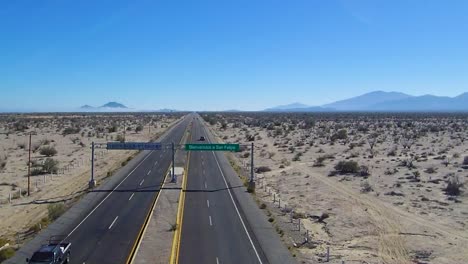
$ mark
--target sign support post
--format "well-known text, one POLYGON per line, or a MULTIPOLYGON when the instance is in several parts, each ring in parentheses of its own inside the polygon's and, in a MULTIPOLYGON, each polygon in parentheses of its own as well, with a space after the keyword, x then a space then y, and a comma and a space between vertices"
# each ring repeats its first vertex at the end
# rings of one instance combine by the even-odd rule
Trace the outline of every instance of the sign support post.
POLYGON ((172 155, 172 169, 171 182, 175 183, 177 180, 176 181, 175 170, 175 147, 174 142, 171 143, 172 155))
POLYGON ((95 187, 96 185, 96 181, 94 179, 94 155, 95 145, 94 140, 91 145, 92 146, 91 157, 91 178, 89 182, 89 188, 91 189, 95 187))
POLYGON ((250 179, 248 183, 248 189, 247 187, 248 192, 252 192, 251 193, 255 192, 255 188, 254 173, 254 144, 252 141, 251 146, 251 162, 250 175, 250 179))

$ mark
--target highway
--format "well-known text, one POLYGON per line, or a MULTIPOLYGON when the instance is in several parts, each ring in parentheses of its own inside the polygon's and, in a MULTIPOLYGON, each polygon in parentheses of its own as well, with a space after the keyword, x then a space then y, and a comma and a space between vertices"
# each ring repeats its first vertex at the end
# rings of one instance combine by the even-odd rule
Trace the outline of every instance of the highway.
MULTIPOLYGON (((210 151, 191 151, 187 179, 186 194, 183 217, 179 255, 179 263, 211 263, 215 264, 224 263, 267 263, 258 244, 249 229, 236 203, 230 188, 240 188, 244 186, 233 186, 229 188, 222 169, 214 153, 210 151)), ((203 125, 196 117, 192 129, 192 143, 210 143, 203 125), (197 141, 202 135, 208 140, 204 142, 197 141)))
MULTIPOLYGON (((68 239, 72 244, 71 263, 81 264, 86 263, 125 263, 134 245, 136 239, 147 215, 158 193, 162 182, 170 166, 172 157, 171 149, 157 151, 152 151, 112 190, 106 190, 110 193, 73 229, 69 231, 68 239)), ((187 116, 163 139, 162 143, 168 143, 172 142, 179 143, 192 117, 187 116)))

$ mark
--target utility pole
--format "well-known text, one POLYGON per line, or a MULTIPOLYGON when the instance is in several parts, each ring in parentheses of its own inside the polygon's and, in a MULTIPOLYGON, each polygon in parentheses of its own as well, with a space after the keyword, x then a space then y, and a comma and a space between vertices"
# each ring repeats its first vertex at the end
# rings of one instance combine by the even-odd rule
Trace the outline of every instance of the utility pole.
POLYGON ((172 169, 171 182, 175 183, 176 182, 175 171, 175 147, 174 142, 171 143, 172 153, 172 169))
POLYGON ((29 137, 29 150, 28 167, 28 196, 30 196, 30 183, 31 169, 30 171, 31 167, 31 146, 32 136, 32 132, 30 132, 29 137))
POLYGON ((252 141, 251 146, 251 169, 250 182, 253 182, 254 180, 254 144, 252 141))
POLYGON ((251 164, 250 179, 248 183, 248 186, 247 191, 251 193, 255 192, 255 188, 254 173, 254 144, 252 141, 251 146, 251 164))
POLYGON ((96 183, 96 181, 94 179, 94 155, 95 145, 94 140, 91 145, 92 146, 91 157, 91 178, 89 184, 89 188, 91 189, 95 187, 96 183))

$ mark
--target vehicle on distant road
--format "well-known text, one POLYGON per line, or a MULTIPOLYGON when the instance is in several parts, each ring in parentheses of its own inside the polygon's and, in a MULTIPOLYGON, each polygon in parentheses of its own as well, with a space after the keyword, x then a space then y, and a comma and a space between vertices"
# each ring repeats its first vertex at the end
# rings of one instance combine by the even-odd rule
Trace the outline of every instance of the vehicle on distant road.
POLYGON ((48 244, 42 245, 37 251, 33 253, 31 259, 27 258, 26 261, 29 264, 63 264, 70 263, 70 255, 71 243, 64 242, 65 236, 52 236, 49 240, 48 244))
POLYGON ((201 136, 199 140, 200 141, 205 141, 205 137, 203 136, 201 136))

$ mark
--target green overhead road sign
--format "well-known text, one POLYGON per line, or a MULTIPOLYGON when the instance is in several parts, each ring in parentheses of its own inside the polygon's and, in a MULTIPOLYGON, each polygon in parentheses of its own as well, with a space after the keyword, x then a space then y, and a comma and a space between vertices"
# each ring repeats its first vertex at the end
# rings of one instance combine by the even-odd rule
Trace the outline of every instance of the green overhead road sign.
POLYGON ((237 152, 241 149, 240 148, 239 144, 185 144, 185 150, 190 151, 230 151, 237 152))

